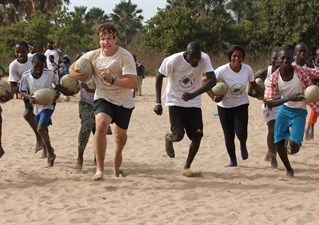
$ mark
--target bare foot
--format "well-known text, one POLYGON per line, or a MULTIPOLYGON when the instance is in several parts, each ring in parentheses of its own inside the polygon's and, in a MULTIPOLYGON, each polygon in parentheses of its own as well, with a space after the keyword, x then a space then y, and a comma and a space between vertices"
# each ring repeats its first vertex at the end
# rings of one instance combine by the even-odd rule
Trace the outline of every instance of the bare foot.
POLYGON ((75 168, 79 170, 81 170, 83 165, 83 158, 78 158, 77 160, 77 164, 75 168))
POLYGON ((104 173, 101 171, 97 171, 93 177, 93 180, 97 181, 104 180, 104 173))
POLYGON ((4 154, 5 152, 2 146, 0 144, 0 159, 4 154))
POLYGON ((53 167, 54 166, 54 162, 56 158, 56 156, 54 153, 53 155, 48 157, 48 167, 53 167))
POLYGON ((119 169, 115 169, 114 172, 114 176, 117 177, 125 177, 125 175, 123 171, 119 169))
POLYGON ((35 153, 36 153, 45 147, 44 146, 44 145, 42 141, 43 140, 39 141, 37 140, 35 148, 35 153))
POLYGON ((46 148, 43 148, 42 152, 42 156, 41 154, 40 159, 46 159, 47 157, 47 152, 46 148))
POLYGON ((265 157, 264 160, 266 161, 270 161, 271 159, 270 153, 268 152, 267 152, 265 157))
POLYGON ((193 171, 190 169, 184 169, 182 172, 182 176, 191 177, 199 177, 203 174, 202 173, 201 171, 193 171))

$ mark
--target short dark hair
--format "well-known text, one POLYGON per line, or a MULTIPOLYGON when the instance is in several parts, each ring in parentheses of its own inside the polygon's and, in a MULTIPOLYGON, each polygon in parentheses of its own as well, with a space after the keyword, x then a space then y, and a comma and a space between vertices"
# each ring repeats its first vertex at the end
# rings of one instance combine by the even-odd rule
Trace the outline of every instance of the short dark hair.
POLYGON ((29 46, 27 42, 23 41, 20 41, 16 43, 16 45, 23 46, 28 50, 29 50, 29 46))
POLYGON ((46 62, 46 56, 44 54, 40 53, 37 53, 33 55, 32 62, 38 63, 41 62, 43 63, 46 62))
POLYGON ((228 56, 229 61, 231 61, 231 57, 234 52, 238 50, 239 52, 240 50, 243 56, 243 61, 245 57, 245 51, 243 47, 239 45, 231 45, 228 49, 227 54, 227 58, 228 56))

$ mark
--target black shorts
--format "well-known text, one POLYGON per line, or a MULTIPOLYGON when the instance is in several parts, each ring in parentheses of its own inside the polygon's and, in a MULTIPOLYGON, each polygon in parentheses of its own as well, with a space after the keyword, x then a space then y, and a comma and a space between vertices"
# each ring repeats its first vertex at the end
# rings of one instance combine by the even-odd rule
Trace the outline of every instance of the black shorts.
POLYGON ((116 125, 122 129, 123 129, 127 130, 128 128, 132 112, 134 108, 130 109, 124 108, 124 107, 113 104, 104 99, 98 99, 94 101, 94 114, 96 115, 100 113, 104 113, 111 117, 112 118, 112 122, 110 123, 115 123, 116 125))
POLYGON ((176 106, 169 106, 169 114, 171 126, 171 129, 172 133, 179 136, 185 133, 185 130, 189 139, 192 140, 193 137, 202 137, 203 135, 203 129, 202 112, 201 108, 198 108, 194 107, 188 108, 176 106))

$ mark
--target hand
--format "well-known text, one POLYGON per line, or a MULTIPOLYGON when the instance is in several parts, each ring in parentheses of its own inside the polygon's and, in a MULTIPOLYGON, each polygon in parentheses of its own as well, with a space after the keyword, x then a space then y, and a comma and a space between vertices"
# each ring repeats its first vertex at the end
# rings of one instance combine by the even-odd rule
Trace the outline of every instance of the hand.
POLYGON ((100 75, 101 77, 102 78, 107 82, 111 84, 112 82, 112 72, 108 70, 103 70, 105 71, 102 71, 100 75))
POLYGON ((79 87, 85 89, 86 91, 88 87, 87 83, 83 82, 79 82, 79 87))
POLYGON ((186 101, 190 100, 196 97, 193 93, 189 93, 185 92, 182 96, 182 98, 185 102, 186 101))
POLYGON ((162 115, 163 111, 162 105, 156 104, 153 110, 157 115, 162 115))
POLYGON ((34 97, 31 95, 26 95, 28 99, 33 103, 31 104, 36 104, 36 100, 35 97, 34 97))
POLYGON ((303 93, 299 93, 294 95, 288 96, 288 101, 301 101, 305 100, 304 94, 303 93))
POLYGON ((220 102, 222 100, 223 96, 216 96, 214 100, 216 102, 220 102))

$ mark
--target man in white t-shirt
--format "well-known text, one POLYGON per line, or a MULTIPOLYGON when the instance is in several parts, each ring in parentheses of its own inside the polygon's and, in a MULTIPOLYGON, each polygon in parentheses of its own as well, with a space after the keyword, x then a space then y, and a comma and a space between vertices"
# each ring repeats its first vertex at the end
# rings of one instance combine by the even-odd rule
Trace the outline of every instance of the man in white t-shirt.
POLYGON ((187 135, 191 141, 188 154, 182 175, 187 176, 197 176, 201 174, 190 170, 191 165, 199 149, 201 140, 203 135, 203 126, 201 106, 201 94, 204 93, 213 87, 216 83, 216 79, 213 67, 209 56, 201 51, 201 47, 199 43, 190 41, 185 52, 176 53, 164 59, 160 67, 156 77, 156 104, 153 111, 158 115, 161 115, 163 111, 162 104, 168 106, 171 125, 171 133, 167 133, 165 136, 165 146, 167 154, 171 158, 175 158, 175 152, 173 146, 173 142, 178 142, 182 140, 186 132, 187 135), (163 96, 161 99, 161 92, 164 77, 168 78, 167 86, 163 96), (207 82, 203 85, 202 83, 203 75, 207 77, 207 82))
MULTIPOLYGON (((95 180, 104 180, 104 161, 106 149, 106 135, 110 124, 115 122, 114 137, 116 137, 115 142, 114 176, 124 176, 120 167, 122 163, 122 152, 127 140, 127 131, 134 106, 133 96, 131 90, 137 88, 137 73, 134 59, 132 54, 125 49, 118 46, 118 29, 113 25, 109 23, 99 26, 98 31, 100 48, 86 53, 81 57, 88 59, 92 64, 94 71, 94 80, 96 85, 96 89, 94 99, 94 106, 96 126, 95 141, 94 139, 95 146, 97 166, 96 172, 93 178, 95 180)), ((74 70, 74 64, 72 64, 69 70, 71 77, 81 81, 85 81, 87 77, 79 71, 74 70)))
MULTIPOLYGON (((9 76, 8 81, 10 82, 11 90, 12 94, 18 92, 21 79, 22 79, 22 74, 32 68, 32 57, 28 57, 28 44, 24 41, 16 43, 15 50, 16 59, 11 62, 9 66, 9 76)), ((28 99, 23 99, 25 104, 25 110, 23 114, 24 119, 28 122, 34 132, 36 136, 36 140, 35 153, 43 148, 43 144, 42 139, 37 130, 36 124, 34 122, 32 111, 32 105, 29 101, 28 99)))

